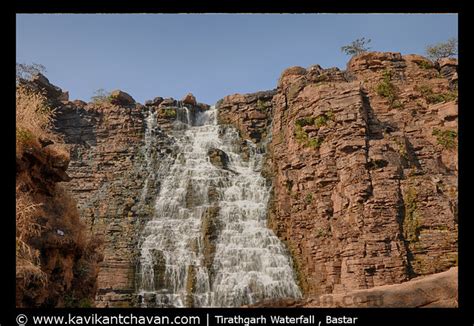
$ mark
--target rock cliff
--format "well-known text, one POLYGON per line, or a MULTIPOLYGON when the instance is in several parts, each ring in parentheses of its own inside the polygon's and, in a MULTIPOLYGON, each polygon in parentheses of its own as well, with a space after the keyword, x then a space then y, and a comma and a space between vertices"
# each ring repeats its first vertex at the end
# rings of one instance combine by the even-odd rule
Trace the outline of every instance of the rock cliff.
MULTIPOLYGON (((276 89, 259 93, 230 95, 217 102, 219 125, 235 127, 241 135, 240 151, 243 158, 249 155, 246 139, 258 144, 258 150, 267 152, 263 175, 273 187, 268 213, 268 225, 289 248, 305 300, 297 305, 314 305, 314 298, 324 295, 338 296, 374 288, 391 293, 387 286, 446 271, 457 264, 457 60, 444 60, 434 63, 420 56, 370 52, 351 58, 345 71, 334 68, 324 69, 317 65, 306 68, 292 67, 282 73, 276 89)), ((158 97, 141 105, 124 91, 113 91, 108 98, 94 102, 69 101, 67 94, 42 79, 42 88, 49 91, 56 100, 55 129, 62 135, 70 153, 67 182, 62 182, 77 202, 80 215, 89 232, 104 238, 100 250, 104 258, 99 267, 95 303, 96 307, 123 307, 136 306, 135 298, 141 229, 153 214, 155 198, 159 192, 164 165, 178 156, 172 133, 177 131, 175 120, 194 118, 194 113, 185 118, 177 107, 185 105, 188 112, 208 110, 209 106, 198 102, 192 94, 187 94, 182 101, 158 97)), ((218 149, 211 149, 208 154, 213 165, 227 168, 229 156, 218 149)), ((212 243, 212 221, 204 216, 203 226, 204 242, 212 243)), ((435 303, 453 305, 452 291, 440 291, 435 303)), ((208 244, 207 266, 212 264, 212 247, 208 244)), ((420 302, 406 305, 423 306, 427 301, 420 298, 420 302)), ((388 300, 394 305, 404 304, 396 298, 388 300)))
MULTIPOLYGON (((175 157, 173 138, 167 134, 179 114, 176 109, 180 101, 158 97, 144 105, 135 102, 130 95, 122 91, 113 91, 110 98, 86 104, 80 101, 64 102, 58 110, 55 123, 57 131, 62 134, 71 154, 71 163, 68 170, 71 180, 68 184, 68 188, 75 197, 82 216, 92 233, 103 237, 104 241, 102 249, 104 259, 100 266, 96 303, 96 307, 127 307, 135 305, 135 297, 139 251, 139 235, 144 225, 152 216, 154 208, 154 201, 160 188, 162 163, 175 157)), ((191 110, 204 110, 209 107, 201 103, 187 104, 191 110)))
POLYGON ((49 130, 49 125, 45 119, 65 95, 57 88, 52 87, 43 75, 30 82, 21 81, 17 86, 17 104, 16 191, 16 307, 40 307, 44 308, 65 307, 90 307, 94 304, 98 263, 103 258, 99 250, 100 239, 89 233, 80 217, 75 201, 67 190, 67 184, 71 179, 66 172, 71 158, 61 139, 49 130))
POLYGON ((259 142, 260 138, 253 135, 272 134, 268 147, 267 172, 275 190, 269 214, 269 225, 291 250, 301 286, 306 295, 339 293, 404 282, 414 277, 444 271, 457 264, 457 66, 455 59, 433 63, 421 56, 371 52, 351 58, 345 72, 335 68, 323 69, 319 66, 289 68, 282 73, 276 92, 249 94, 228 96, 219 102, 219 120, 234 125, 245 138, 259 142), (271 124, 270 132, 265 128, 271 124))

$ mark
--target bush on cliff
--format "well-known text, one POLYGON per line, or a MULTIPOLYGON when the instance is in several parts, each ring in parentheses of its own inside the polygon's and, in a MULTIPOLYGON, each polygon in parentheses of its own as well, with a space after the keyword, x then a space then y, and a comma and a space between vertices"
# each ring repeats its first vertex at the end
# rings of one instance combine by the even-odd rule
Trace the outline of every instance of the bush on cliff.
POLYGON ((367 39, 364 37, 357 39, 349 44, 341 47, 341 51, 345 53, 347 55, 357 55, 368 51, 371 48, 367 45, 371 42, 371 39, 367 39))
POLYGON ((59 137, 51 131, 52 123, 54 116, 54 110, 47 105, 47 101, 44 95, 37 93, 28 88, 25 84, 18 84, 16 88, 16 154, 18 158, 27 147, 35 146, 39 147, 41 142, 48 141, 55 141, 59 140, 59 137))
POLYGON ((52 131, 54 112, 48 104, 48 100, 44 95, 34 91, 35 87, 25 80, 20 80, 16 88, 16 267, 16 307, 62 307, 70 304, 65 298, 72 297, 77 298, 77 306, 94 298, 97 273, 97 263, 101 258, 97 250, 100 243, 98 239, 89 236, 86 227, 81 220, 74 199, 57 182, 69 180, 65 171, 69 161, 69 152, 61 142, 61 138, 52 131))
POLYGON ((458 42, 457 38, 450 38, 445 42, 441 42, 436 44, 430 45, 426 47, 426 53, 429 58, 435 61, 444 58, 448 58, 456 56, 458 53, 458 42))

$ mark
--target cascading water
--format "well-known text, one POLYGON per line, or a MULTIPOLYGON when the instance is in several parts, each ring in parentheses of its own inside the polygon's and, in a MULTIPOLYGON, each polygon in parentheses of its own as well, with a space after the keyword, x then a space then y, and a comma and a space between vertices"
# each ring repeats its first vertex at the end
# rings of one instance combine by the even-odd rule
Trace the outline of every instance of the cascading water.
POLYGON ((249 153, 248 160, 243 159, 235 145, 240 140, 237 131, 232 128, 220 128, 216 121, 216 111, 214 107, 207 111, 195 113, 183 106, 177 109, 177 120, 174 134, 179 155, 168 168, 168 172, 161 185, 161 189, 157 199, 153 218, 145 225, 142 236, 138 298, 143 307, 229 307, 250 304, 266 299, 289 298, 299 298, 301 294, 295 280, 290 257, 285 247, 266 225, 266 213, 270 190, 260 173, 263 155, 257 151, 255 146, 248 141, 249 153), (214 148, 225 154, 226 166, 217 166, 211 163, 208 152, 214 148), (212 243, 205 237, 212 223, 212 243))

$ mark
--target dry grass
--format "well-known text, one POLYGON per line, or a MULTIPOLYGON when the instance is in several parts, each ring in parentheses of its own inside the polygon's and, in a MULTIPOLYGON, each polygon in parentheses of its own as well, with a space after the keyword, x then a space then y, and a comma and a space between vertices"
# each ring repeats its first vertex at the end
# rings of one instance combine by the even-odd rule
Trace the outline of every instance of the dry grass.
POLYGON ((51 131, 52 123, 54 116, 54 111, 47 104, 46 98, 41 94, 32 91, 20 84, 16 89, 16 156, 20 158, 25 147, 37 145, 39 144, 39 139, 43 139, 58 140, 58 136, 51 131))
POLYGON ((40 235, 42 227, 36 222, 36 218, 41 210, 42 204, 33 203, 30 193, 21 191, 21 185, 17 185, 16 190, 16 278, 22 282, 23 286, 27 284, 37 284, 40 286, 45 286, 47 282, 47 275, 41 270, 40 266, 39 251, 30 247, 27 243, 28 239, 40 235))

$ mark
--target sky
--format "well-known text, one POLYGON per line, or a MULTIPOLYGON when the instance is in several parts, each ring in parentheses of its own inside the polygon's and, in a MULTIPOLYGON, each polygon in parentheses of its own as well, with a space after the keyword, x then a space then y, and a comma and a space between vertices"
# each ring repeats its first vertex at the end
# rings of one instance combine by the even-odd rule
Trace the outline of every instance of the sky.
POLYGON ((458 36, 457 14, 232 14, 19 14, 16 18, 16 63, 39 63, 46 67, 46 75, 51 82, 69 92, 71 100, 78 99, 89 101, 96 90, 102 88, 108 91, 120 89, 128 93, 141 103, 158 96, 180 99, 189 92, 194 94, 197 100, 211 105, 224 96, 236 93, 248 93, 275 88, 281 72, 292 65, 306 67, 319 63, 323 68, 336 67, 344 69, 349 57, 341 52, 340 48, 358 38, 371 38, 371 50, 423 54, 426 46, 458 36))

